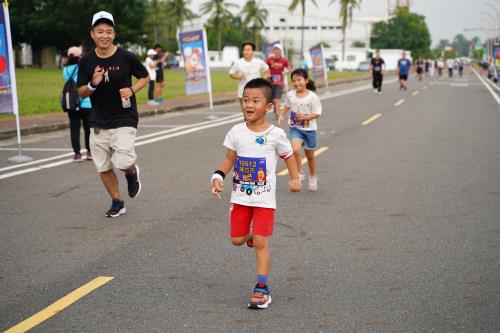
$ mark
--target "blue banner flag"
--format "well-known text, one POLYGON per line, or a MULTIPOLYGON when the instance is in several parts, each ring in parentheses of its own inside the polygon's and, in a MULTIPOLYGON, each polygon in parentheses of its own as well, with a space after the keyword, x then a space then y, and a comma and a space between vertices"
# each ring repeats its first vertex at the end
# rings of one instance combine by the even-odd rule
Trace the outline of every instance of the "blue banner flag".
POLYGON ((206 39, 205 41, 203 30, 198 30, 194 31, 184 32, 179 34, 180 45, 185 67, 185 83, 186 95, 194 95, 198 94, 209 93, 209 84, 208 61, 206 51, 206 39))
POLYGON ((11 48, 9 35, 7 34, 11 31, 7 25, 8 21, 7 17, 8 13, 8 7, 2 6, 3 7, 0 13, 0 114, 14 114, 14 102, 13 85, 12 72, 14 67, 9 56, 9 48, 11 48))
POLYGON ((324 56, 322 47, 319 43, 318 45, 311 47, 309 50, 311 56, 312 62, 312 67, 313 79, 318 82, 320 81, 325 83, 326 85, 326 69, 324 56))

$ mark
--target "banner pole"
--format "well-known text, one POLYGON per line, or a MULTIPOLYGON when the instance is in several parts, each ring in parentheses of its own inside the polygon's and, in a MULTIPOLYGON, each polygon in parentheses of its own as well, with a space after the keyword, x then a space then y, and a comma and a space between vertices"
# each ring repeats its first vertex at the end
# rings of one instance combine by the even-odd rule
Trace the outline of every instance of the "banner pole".
POLYGON ((33 160, 31 157, 22 155, 21 136, 20 126, 19 111, 17 91, 17 87, 15 71, 15 61, 13 51, 10 25, 10 21, 8 5, 9 5, 7 0, 5 0, 3 4, 3 8, 5 21, 5 26, 7 42, 7 46, 9 62, 9 67, 11 82, 11 92, 13 104, 13 111, 15 115, 16 119, 17 136, 18 150, 18 155, 9 158, 8 161, 12 163, 24 163, 29 162, 33 160))
POLYGON ((207 120, 214 120, 218 118, 214 113, 213 101, 212 88, 211 74, 209 62, 208 51, 208 42, 205 28, 202 28, 203 40, 204 48, 204 52, 206 59, 206 69, 207 85, 209 97, 209 103, 210 113, 211 114, 206 117, 207 120))
POLYGON ((324 51, 323 44, 320 44, 322 57, 323 72, 324 74, 325 87, 327 88, 329 87, 328 82, 328 75, 327 71, 325 55, 324 51))

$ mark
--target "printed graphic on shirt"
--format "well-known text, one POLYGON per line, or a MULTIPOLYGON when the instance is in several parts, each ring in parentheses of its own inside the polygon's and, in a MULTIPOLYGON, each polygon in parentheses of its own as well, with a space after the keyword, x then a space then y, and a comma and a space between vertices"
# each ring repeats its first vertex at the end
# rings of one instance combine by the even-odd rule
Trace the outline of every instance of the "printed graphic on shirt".
POLYGON ((296 127, 305 128, 309 127, 309 120, 305 120, 299 121, 296 119, 297 112, 293 111, 291 111, 290 116, 290 125, 296 127))
POLYGON ((266 159, 259 157, 247 157, 237 156, 234 166, 233 187, 233 191, 236 191, 239 184, 241 192, 245 192, 248 196, 254 194, 258 195, 265 191, 269 192, 270 188, 266 180, 267 178, 266 159))

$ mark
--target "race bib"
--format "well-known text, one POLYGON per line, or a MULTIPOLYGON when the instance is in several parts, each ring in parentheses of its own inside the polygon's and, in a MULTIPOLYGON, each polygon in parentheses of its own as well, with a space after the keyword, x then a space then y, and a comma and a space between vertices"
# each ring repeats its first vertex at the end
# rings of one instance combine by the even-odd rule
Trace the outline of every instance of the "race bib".
POLYGON ((234 170, 233 183, 239 184, 250 185, 266 185, 266 158, 255 157, 247 157, 237 156, 235 162, 234 166, 234 170))
POLYGON ((282 75, 280 74, 272 74, 271 77, 272 81, 275 82, 280 82, 282 79, 282 75))

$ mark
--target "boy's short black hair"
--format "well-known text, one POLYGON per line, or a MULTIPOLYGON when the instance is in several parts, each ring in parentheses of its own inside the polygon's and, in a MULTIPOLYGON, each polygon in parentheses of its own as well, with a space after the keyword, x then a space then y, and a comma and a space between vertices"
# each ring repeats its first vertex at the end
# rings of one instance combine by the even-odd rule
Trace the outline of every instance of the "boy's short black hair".
POLYGON ((162 45, 158 43, 154 45, 153 49, 155 49, 160 48, 161 50, 162 46, 162 45))
POLYGON ((262 90, 266 99, 266 103, 271 103, 272 101, 272 86, 270 82, 269 81, 262 78, 257 78, 251 80, 245 85, 244 90, 249 89, 253 89, 257 88, 262 90))
POLYGON ((244 44, 243 42, 241 49, 242 47, 242 51, 245 47, 245 46, 249 45, 251 46, 253 51, 255 51, 256 47, 254 43, 249 42, 245 42, 244 44))

